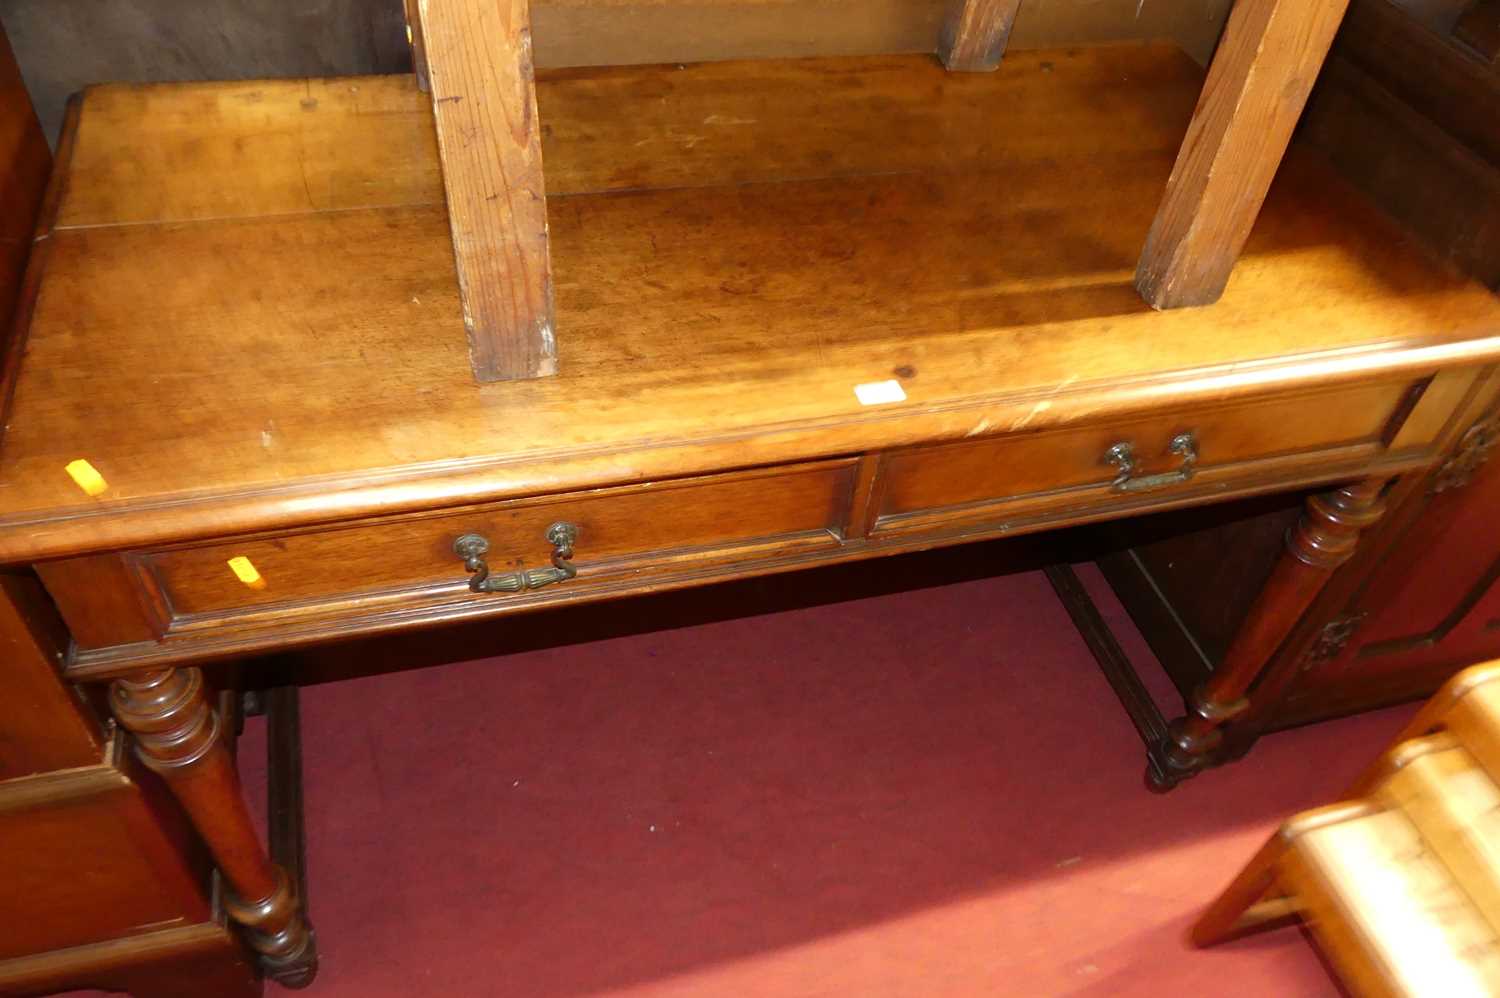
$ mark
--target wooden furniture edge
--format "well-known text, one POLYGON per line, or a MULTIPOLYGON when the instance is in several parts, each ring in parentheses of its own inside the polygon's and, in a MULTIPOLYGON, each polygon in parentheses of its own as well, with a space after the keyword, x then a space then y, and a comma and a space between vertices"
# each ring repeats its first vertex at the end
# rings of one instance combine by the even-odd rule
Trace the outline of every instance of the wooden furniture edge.
POLYGON ((221 919, 184 926, 177 926, 111 940, 0 961, 0 986, 7 994, 44 992, 49 989, 72 987, 76 981, 122 972, 149 961, 178 958, 204 950, 241 947, 233 932, 221 919))
MULTIPOLYGON (((1223 501, 1227 493, 1211 486, 1196 492, 1137 500, 1103 508, 996 519, 919 532, 842 538, 840 543, 776 557, 718 561, 678 571, 665 571, 645 584, 629 576, 584 591, 551 589, 510 597, 504 601, 455 599, 416 607, 399 607, 357 615, 339 614, 342 624, 319 618, 242 627, 219 634, 205 633, 91 649, 73 648, 63 673, 71 682, 110 678, 165 664, 202 663, 274 648, 308 646, 355 636, 367 636, 441 624, 464 622, 576 603, 668 591, 718 582, 986 540, 1025 536, 1054 529, 1223 501)), ((1249 485, 1229 495, 1248 496, 1345 481, 1365 473, 1394 475, 1423 466, 1412 459, 1389 459, 1383 462, 1305 473, 1249 485)))
POLYGON ((105 745, 99 763, 38 773, 0 781, 0 817, 27 811, 39 806, 51 806, 68 799, 86 797, 130 787, 132 783, 123 770, 126 739, 116 732, 105 745))
POLYGON ((38 212, 35 230, 13 315, 6 327, 5 356, 0 362, 0 450, 4 445, 4 429, 9 423, 10 411, 37 299, 46 267, 51 234, 69 183, 71 161, 82 110, 83 96, 78 94, 69 99, 65 112, 64 123, 41 206, 38 212))
POLYGON ((1251 397, 1269 386, 1274 393, 1330 388, 1340 384, 1500 361, 1500 334, 1467 340, 1369 345, 1307 355, 1181 371, 1172 375, 976 397, 922 406, 895 406, 856 416, 767 425, 707 439, 651 440, 634 445, 585 448, 308 478, 293 485, 112 502, 48 513, 30 512, 0 519, 0 563, 30 562, 88 552, 319 524, 370 516, 573 491, 656 480, 970 439, 976 423, 1000 436, 1022 424, 1029 433, 1095 421, 1106 406, 1112 416, 1159 411, 1162 404, 1189 405, 1251 397), (714 459, 712 449, 740 445, 741 459, 732 465, 714 459), (841 427, 838 449, 828 448, 828 429, 841 427), (1046 413, 1036 416, 1037 401, 1047 401, 1046 413), (629 454, 629 465, 622 467, 620 452, 629 454))
POLYGON ((0 25, 0 131, 5 159, 0 165, 5 187, 0 193, 0 204, 4 204, 5 215, 0 220, 0 332, 8 326, 19 297, 26 262, 51 171, 52 155, 4 27, 0 25))

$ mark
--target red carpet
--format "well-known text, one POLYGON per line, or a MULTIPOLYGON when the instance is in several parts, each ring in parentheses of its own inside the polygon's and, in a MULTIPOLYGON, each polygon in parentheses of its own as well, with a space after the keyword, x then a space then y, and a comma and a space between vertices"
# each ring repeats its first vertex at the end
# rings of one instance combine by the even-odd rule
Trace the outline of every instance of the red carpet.
MULTIPOLYGON (((1202 776, 1165 797, 1144 790, 1139 741, 1043 576, 1028 572, 309 687, 303 691, 311 908, 324 959, 312 998, 426 995, 532 998, 583 995, 1319 995, 1339 993, 1308 942, 1294 929, 1202 953, 1182 941, 1188 922, 1285 814, 1331 799, 1410 714, 1408 707, 1268 737, 1244 763, 1202 776)), ((1150 657, 1092 568, 1084 575, 1138 662, 1150 657)), ((253 721, 240 751, 253 798, 263 795, 262 727, 253 721)))

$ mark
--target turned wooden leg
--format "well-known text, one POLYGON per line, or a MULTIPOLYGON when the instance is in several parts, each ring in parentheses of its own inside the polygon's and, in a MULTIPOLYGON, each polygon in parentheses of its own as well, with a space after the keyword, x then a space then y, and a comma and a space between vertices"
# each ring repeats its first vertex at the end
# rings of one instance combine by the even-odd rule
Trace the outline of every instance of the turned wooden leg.
POLYGON ((248 930, 248 940, 261 957, 263 972, 292 987, 308 984, 316 970, 316 952, 313 935, 285 871, 273 863, 261 845, 246 806, 234 762, 221 738, 221 719, 205 695, 201 670, 168 668, 114 681, 110 704, 119 723, 135 736, 138 755, 146 766, 162 776, 202 836, 229 888, 225 907, 232 918, 248 930))
POLYGON ((1156 789, 1167 789, 1211 764, 1222 739, 1222 727, 1249 709, 1246 692, 1337 567, 1353 556, 1361 531, 1378 521, 1385 511, 1381 493, 1389 480, 1375 477, 1310 497, 1298 525, 1287 534, 1286 548, 1217 669, 1191 697, 1189 714, 1172 722, 1162 747, 1165 775, 1147 774, 1156 789))

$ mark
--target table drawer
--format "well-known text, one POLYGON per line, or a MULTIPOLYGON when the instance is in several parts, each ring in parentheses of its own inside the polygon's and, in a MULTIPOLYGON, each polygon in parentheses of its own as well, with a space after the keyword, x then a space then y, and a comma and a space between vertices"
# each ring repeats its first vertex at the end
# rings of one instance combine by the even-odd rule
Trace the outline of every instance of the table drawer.
POLYGON ((773 557, 781 551, 838 546, 851 499, 856 461, 839 460, 625 487, 359 522, 343 526, 128 553, 112 584, 110 567, 95 557, 38 566, 81 647, 97 647, 205 628, 377 612, 383 602, 396 612, 458 601, 493 605, 585 590, 622 577, 636 578, 665 566, 679 571, 698 562, 773 557), (534 572, 518 591, 468 592, 470 574, 454 547, 457 538, 477 534, 488 543, 484 556, 492 585, 525 570, 551 567, 551 525, 570 524, 577 530, 572 561, 577 577, 552 581, 534 572), (141 613, 132 621, 111 589, 134 586, 141 613))
POLYGON ((1123 502, 1247 476, 1269 477, 1339 460, 1372 459, 1400 438, 1400 447, 1419 447, 1430 442, 1453 407, 1447 384, 1430 393, 1426 380, 1393 382, 1117 420, 1102 425, 1004 436, 892 453, 883 465, 872 533, 929 528, 938 519, 984 518, 1049 507, 1107 503, 1112 495, 1123 502), (1421 406, 1421 418, 1413 418, 1424 395, 1431 397, 1432 406, 1421 406))

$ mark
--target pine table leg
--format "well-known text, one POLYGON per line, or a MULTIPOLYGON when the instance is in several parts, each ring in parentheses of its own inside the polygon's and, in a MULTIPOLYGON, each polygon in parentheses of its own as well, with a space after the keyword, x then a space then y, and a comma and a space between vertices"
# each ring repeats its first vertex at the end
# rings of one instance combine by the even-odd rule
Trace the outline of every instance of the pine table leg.
POLYGON ((1145 300, 1158 310, 1212 304, 1223 293, 1237 258, 1248 237, 1347 6, 1348 0, 1236 0, 1138 266, 1136 285, 1145 300))
POLYGON ((417 16, 412 29, 431 94, 463 316, 475 380, 489 382, 556 375, 557 353, 554 329, 554 288, 549 249, 540 126, 535 93, 528 0, 415 0, 417 16))
POLYGON ((233 919, 248 930, 248 940, 261 957, 263 972, 289 986, 303 986, 311 981, 317 962, 314 938, 286 872, 273 863, 261 845, 245 803, 235 764, 222 739, 221 718, 206 696, 201 671, 195 668, 167 668, 115 680, 111 689, 110 704, 118 722, 135 736, 139 758, 166 781, 201 835, 230 889, 225 908, 233 919))
POLYGON ((939 41, 938 54, 947 69, 955 71, 993 71, 1000 64, 1021 0, 950 0, 939 41))

